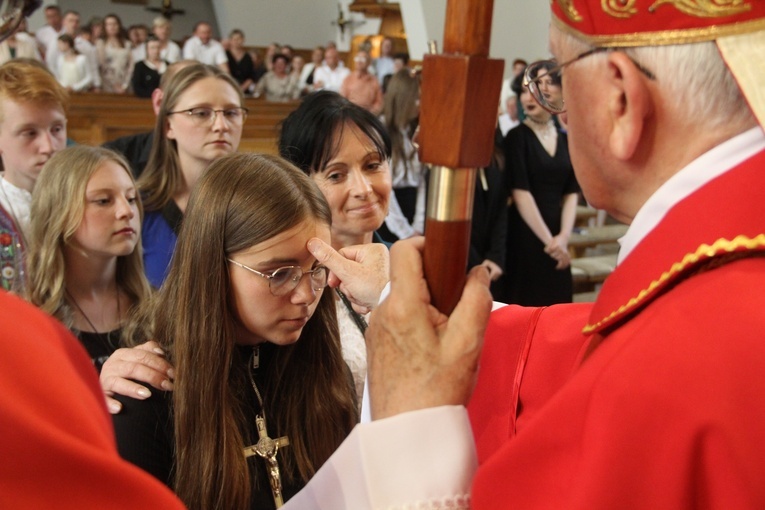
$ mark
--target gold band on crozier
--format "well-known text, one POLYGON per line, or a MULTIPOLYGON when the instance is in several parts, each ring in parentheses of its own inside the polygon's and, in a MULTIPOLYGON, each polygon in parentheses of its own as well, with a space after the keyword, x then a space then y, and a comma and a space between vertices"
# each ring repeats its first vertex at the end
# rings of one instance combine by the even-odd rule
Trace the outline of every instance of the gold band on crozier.
POLYGON ((474 168, 464 168, 454 169, 443 166, 435 166, 430 169, 430 176, 427 206, 427 217, 437 221, 458 221, 469 220, 472 215, 476 172, 474 168))

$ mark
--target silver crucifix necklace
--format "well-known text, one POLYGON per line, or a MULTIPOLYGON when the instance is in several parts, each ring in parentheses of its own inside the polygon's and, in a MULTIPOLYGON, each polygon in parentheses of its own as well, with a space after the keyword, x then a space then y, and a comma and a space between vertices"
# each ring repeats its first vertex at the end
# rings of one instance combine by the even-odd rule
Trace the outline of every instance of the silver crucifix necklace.
POLYGON ((265 460, 271 489, 276 508, 280 508, 283 504, 282 486, 277 456, 278 450, 282 447, 289 445, 289 439, 285 436, 276 439, 272 439, 268 435, 263 400, 255 381, 253 374, 253 370, 259 366, 259 347, 254 347, 248 369, 248 373, 250 381, 259 402, 261 409, 256 416, 256 425, 259 438, 257 443, 244 448, 244 453, 246 458, 256 455, 265 460))

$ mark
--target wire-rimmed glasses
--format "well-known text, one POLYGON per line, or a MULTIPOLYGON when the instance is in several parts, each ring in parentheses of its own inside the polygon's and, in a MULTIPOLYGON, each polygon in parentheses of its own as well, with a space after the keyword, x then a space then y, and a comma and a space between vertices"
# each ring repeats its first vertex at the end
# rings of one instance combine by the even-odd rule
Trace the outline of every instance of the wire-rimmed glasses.
POLYGON ((222 109, 214 109, 210 107, 195 107, 186 110, 172 111, 168 112, 168 115, 180 114, 184 114, 195 124, 201 126, 209 126, 213 125, 218 114, 220 113, 225 121, 230 125, 242 125, 249 111, 246 107, 233 107, 222 109))
MULTIPOLYGON (((524 71, 523 84, 529 91, 538 104, 551 113, 558 114, 566 111, 565 101, 562 96, 561 77, 561 72, 563 68, 583 58, 597 53, 618 50, 618 48, 597 47, 582 53, 569 61, 559 64, 554 60, 542 60, 531 63, 524 71)), ((656 79, 654 74, 632 58, 628 56, 638 69, 647 77, 652 80, 656 79)))
POLYGON ((273 271, 269 274, 263 273, 241 263, 229 258, 229 262, 268 280, 271 293, 275 296, 283 296, 293 291, 298 285, 305 274, 309 275, 312 289, 317 292, 327 286, 329 269, 325 266, 318 266, 312 270, 307 272, 298 266, 287 266, 281 267, 273 271))

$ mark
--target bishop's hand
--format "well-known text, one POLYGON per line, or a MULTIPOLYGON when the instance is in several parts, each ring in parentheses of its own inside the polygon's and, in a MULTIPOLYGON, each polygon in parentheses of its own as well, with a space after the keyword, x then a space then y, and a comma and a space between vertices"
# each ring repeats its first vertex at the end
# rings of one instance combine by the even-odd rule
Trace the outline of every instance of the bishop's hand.
MULTIPOLYGON (((373 313, 366 335, 372 417, 378 419, 409 411, 444 405, 466 405, 472 392, 485 330, 493 301, 489 289, 489 274, 484 266, 475 267, 470 273, 457 306, 448 318, 430 304, 430 297, 423 273, 422 258, 423 238, 396 242, 391 251, 391 293, 373 313)), ((453 277, 445 273, 444 278, 453 277)))

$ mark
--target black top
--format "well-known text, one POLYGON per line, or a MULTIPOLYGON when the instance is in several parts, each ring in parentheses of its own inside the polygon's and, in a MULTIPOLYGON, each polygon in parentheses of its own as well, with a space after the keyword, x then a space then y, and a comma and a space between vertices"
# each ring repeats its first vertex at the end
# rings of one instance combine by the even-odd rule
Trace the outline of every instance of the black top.
POLYGON ((144 98, 150 98, 154 90, 158 88, 159 86, 161 75, 157 70, 148 66, 145 61, 141 61, 135 64, 131 80, 133 89, 136 96, 144 98))
MULTIPOLYGON (((511 194, 513 189, 527 190, 531 193, 544 221, 553 235, 558 235, 561 227, 562 199, 564 195, 578 192, 579 188, 570 161, 566 133, 558 132, 556 151, 553 157, 546 151, 532 130, 523 123, 508 132, 504 144, 506 164, 507 195, 511 194)), ((523 219, 514 203, 508 208, 506 248, 506 259, 503 292, 498 298, 504 302, 532 306, 542 306, 572 301, 572 281, 570 267, 564 270, 557 270, 555 260, 543 252, 544 246, 523 219)))
POLYGON ((98 373, 100 373, 104 363, 108 358, 119 346, 122 329, 118 329, 113 331, 105 333, 98 333, 73 330, 73 332, 77 337, 86 349, 98 373))
POLYGON ((249 53, 245 52, 245 53, 241 60, 237 61, 230 51, 226 51, 230 73, 238 83, 242 84, 249 79, 255 80, 255 73, 254 64, 249 53))
POLYGON ((123 155, 129 162, 135 178, 138 178, 145 168, 149 158, 153 142, 153 132, 147 132, 138 134, 121 137, 103 144, 103 147, 113 150, 123 155))
MULTIPOLYGON (((492 261, 504 269, 505 261, 507 218, 507 193, 505 187, 503 171, 493 157, 490 166, 478 171, 476 176, 471 231, 471 239, 468 260, 468 269, 480 264, 487 259, 492 261)), ((500 148, 503 140, 501 133, 498 128, 495 132, 495 142, 500 148)))
MULTIPOLYGON (((122 403, 123 407, 120 413, 112 416, 120 455, 125 459, 138 466, 173 488, 174 438, 172 407, 172 393, 159 391, 154 389, 150 398, 143 401, 121 396, 114 397, 122 403)), ((275 508, 266 471, 266 461, 255 454, 248 459, 253 488, 250 508, 258 510, 275 508)), ((255 424, 255 417, 260 408, 253 389, 249 386, 243 389, 248 428, 244 433, 246 447, 256 443, 258 437, 255 424)), ((260 368, 253 371, 256 383, 261 390, 265 385, 264 367, 268 365, 277 347, 272 344, 266 343, 260 345, 260 368)), ((303 488, 303 482, 288 484, 282 466, 283 499, 286 501, 303 488)), ((251 351, 251 347, 239 347, 236 363, 248 363, 251 351)), ((267 407, 266 415, 269 437, 274 438, 280 437, 274 429, 267 407)))

